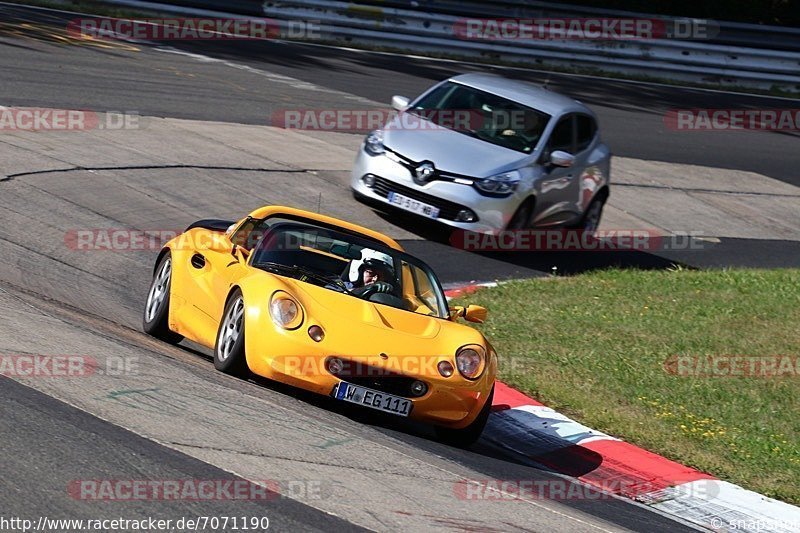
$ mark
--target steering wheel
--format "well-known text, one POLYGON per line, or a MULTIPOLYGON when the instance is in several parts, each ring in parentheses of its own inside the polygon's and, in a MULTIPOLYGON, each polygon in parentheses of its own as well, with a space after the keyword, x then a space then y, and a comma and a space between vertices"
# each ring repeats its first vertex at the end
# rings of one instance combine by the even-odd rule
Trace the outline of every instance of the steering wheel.
POLYGON ((365 300, 369 300, 371 296, 380 292, 385 293, 390 293, 394 291, 394 287, 390 284, 385 282, 377 282, 358 289, 351 292, 357 292, 357 296, 365 300), (388 286, 388 290, 379 290, 382 288, 388 286))

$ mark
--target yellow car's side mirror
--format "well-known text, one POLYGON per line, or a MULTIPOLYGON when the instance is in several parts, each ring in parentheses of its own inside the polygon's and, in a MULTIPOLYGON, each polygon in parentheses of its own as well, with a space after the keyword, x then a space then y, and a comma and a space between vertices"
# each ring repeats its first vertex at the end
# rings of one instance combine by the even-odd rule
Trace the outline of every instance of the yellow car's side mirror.
POLYGON ((455 320, 459 317, 463 317, 466 321, 477 323, 483 323, 487 320, 488 311, 486 308, 476 305, 470 305, 466 307, 460 306, 455 306, 451 311, 451 320, 455 320))
POLYGON ((483 323, 487 320, 488 310, 481 306, 475 305, 470 305, 466 308, 464 317, 466 321, 477 323, 483 323))

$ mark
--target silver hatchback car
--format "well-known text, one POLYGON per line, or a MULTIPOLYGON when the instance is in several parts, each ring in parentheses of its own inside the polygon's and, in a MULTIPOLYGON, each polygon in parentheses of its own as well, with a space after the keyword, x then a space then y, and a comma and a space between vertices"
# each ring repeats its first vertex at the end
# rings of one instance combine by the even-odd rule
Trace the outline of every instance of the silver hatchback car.
POLYGON ((377 207, 393 206, 459 229, 487 233, 508 229, 571 227, 593 233, 599 224, 603 206, 609 194, 610 151, 600 138, 595 113, 579 102, 537 86, 488 74, 466 74, 453 77, 435 85, 412 102, 401 96, 392 97, 392 107, 399 112, 381 129, 369 133, 361 146, 353 169, 351 186, 356 199, 377 207))

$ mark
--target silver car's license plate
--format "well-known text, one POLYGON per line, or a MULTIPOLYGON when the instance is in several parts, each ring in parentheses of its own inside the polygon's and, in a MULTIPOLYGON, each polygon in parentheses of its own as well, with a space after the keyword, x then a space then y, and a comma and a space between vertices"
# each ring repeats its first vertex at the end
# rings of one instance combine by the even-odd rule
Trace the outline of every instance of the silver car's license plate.
POLYGON ((388 197, 389 202, 405 210, 431 218, 437 218, 440 210, 433 206, 394 192, 389 192, 388 197))
POLYGON ((410 400, 345 382, 340 382, 336 390, 335 399, 357 404, 388 413, 405 417, 409 415, 412 405, 410 400))

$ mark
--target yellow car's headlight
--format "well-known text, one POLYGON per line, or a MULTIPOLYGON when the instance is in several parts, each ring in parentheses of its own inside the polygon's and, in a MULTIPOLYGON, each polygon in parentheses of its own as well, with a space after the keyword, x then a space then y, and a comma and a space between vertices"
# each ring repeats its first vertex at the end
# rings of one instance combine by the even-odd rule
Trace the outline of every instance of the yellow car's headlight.
POLYGON ((271 296, 269 307, 270 314, 274 323, 286 329, 296 329, 303 323, 303 312, 301 307, 298 302, 291 297, 288 293, 281 291, 277 291, 271 296))
POLYGON ((456 365, 460 374, 467 379, 474 380, 478 379, 482 374, 486 365, 486 353, 484 348, 479 345, 467 345, 460 348, 456 354, 456 365))

